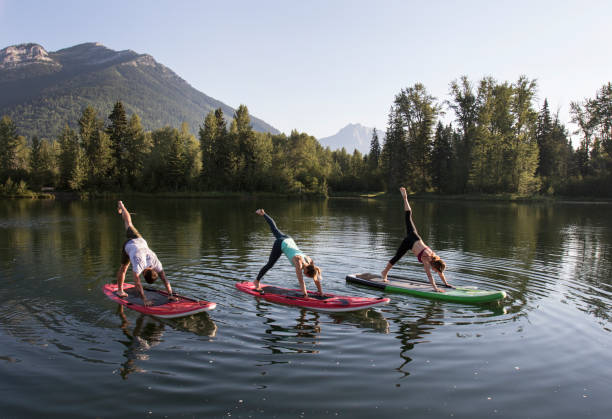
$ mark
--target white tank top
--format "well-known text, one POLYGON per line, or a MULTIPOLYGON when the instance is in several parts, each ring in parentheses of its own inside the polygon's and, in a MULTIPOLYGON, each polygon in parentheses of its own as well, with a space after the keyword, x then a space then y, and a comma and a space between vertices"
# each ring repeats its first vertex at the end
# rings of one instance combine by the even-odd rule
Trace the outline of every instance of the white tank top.
POLYGON ((129 257, 132 265, 133 272, 140 275, 144 269, 151 268, 158 273, 162 271, 163 268, 155 253, 149 248, 147 242, 142 238, 136 238, 128 241, 125 245, 125 250, 129 257))

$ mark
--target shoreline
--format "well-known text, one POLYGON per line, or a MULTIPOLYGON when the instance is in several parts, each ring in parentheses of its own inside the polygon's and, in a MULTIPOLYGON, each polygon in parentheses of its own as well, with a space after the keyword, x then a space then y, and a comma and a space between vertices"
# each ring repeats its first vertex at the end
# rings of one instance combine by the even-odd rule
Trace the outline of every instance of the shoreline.
MULTIPOLYGON (((82 192, 56 191, 52 192, 32 192, 25 194, 0 195, 1 199, 56 200, 60 201, 110 199, 118 199, 128 197, 148 199, 154 198, 171 199, 211 199, 228 198, 251 199, 265 198, 322 199, 367 199, 382 200, 394 199, 396 194, 389 192, 343 192, 333 193, 326 197, 318 195, 303 195, 268 192, 223 192, 217 191, 195 192, 172 192, 168 191, 162 192, 106 192, 100 193, 82 192)), ((543 196, 539 195, 525 196, 513 194, 466 194, 444 195, 429 193, 409 194, 409 198, 416 200, 449 201, 527 202, 542 203, 612 203, 612 199, 584 196, 543 196)))

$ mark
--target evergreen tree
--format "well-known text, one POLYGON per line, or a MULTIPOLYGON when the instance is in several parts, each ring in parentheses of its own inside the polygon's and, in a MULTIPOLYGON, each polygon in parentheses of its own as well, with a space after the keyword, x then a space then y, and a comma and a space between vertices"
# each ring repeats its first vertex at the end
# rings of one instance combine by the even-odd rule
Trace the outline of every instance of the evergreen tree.
POLYGON ((87 180, 87 171, 85 161, 85 153, 81 147, 77 147, 75 150, 75 158, 74 162, 68 183, 69 188, 76 191, 80 191, 83 187, 87 180))
POLYGON ((558 115, 552 120, 546 98, 543 105, 539 113, 536 132, 536 136, 539 150, 539 162, 536 174, 542 178, 542 191, 551 194, 560 188, 564 187, 570 173, 572 150, 565 127, 560 123, 558 115))
POLYGON ((32 139, 31 151, 30 156, 30 165, 31 171, 30 180, 31 178, 30 184, 33 189, 38 190, 41 185, 43 180, 40 169, 41 165, 41 142, 38 136, 34 136, 32 139))
POLYGON ((376 128, 374 127, 372 137, 370 144, 370 149, 369 153, 368 158, 369 167, 371 171, 377 170, 380 164, 381 148, 376 128))
POLYGON ((106 189, 116 182, 113 176, 113 162, 110 136, 104 130, 97 130, 92 135, 88 146, 89 152, 86 149, 86 170, 88 174, 88 181, 89 185, 95 188, 101 188, 106 189))
MULTIPOLYGON (((570 105, 570 113, 572 117, 571 121, 578 125, 582 138, 579 146, 576 152, 576 164, 579 171, 582 176, 591 174, 590 155, 592 144, 593 131, 595 130, 594 121, 588 111, 587 106, 583 107, 579 102, 572 102, 570 105)), ((586 104, 588 106, 588 100, 586 104)))
POLYGON ((539 148, 539 162, 537 172, 537 174, 545 178, 551 177, 554 167, 554 156, 552 134, 553 127, 547 100, 546 98, 540 112, 539 111, 536 132, 536 137, 539 148))
POLYGON ((537 168, 539 156, 536 134, 537 114, 533 107, 533 102, 536 92, 536 84, 535 80, 530 80, 525 76, 521 76, 513 86, 512 116, 514 120, 513 129, 513 142, 511 151, 512 161, 512 178, 511 191, 523 194, 530 194, 539 190, 540 186, 540 179, 535 176, 537 168))
MULTIPOLYGON (((97 115, 97 113, 93 107, 89 106, 84 109, 81 117, 78 122, 80 142, 83 150, 83 159, 82 166, 75 171, 75 175, 80 176, 81 171, 85 171, 87 180, 86 184, 93 188, 103 188, 107 187, 111 184, 112 168, 112 151, 109 137, 103 130, 103 121, 97 115)), ((78 182, 73 182, 74 185, 81 188, 85 185, 78 182)))
POLYGON ((243 190, 252 191, 258 188, 262 184, 262 180, 270 168, 272 156, 272 145, 269 137, 261 134, 255 133, 252 128, 248 112, 248 108, 244 105, 240 105, 231 124, 230 135, 237 137, 238 157, 238 189, 243 190))
POLYGON ((365 157, 366 161, 367 173, 364 174, 364 184, 366 189, 370 191, 379 191, 384 189, 384 185, 381 167, 382 153, 382 149, 376 128, 374 128, 371 141, 369 154, 365 157))
POLYGON ((217 124, 217 119, 215 115, 215 111, 211 111, 205 118, 204 123, 200 128, 199 133, 200 144, 201 148, 202 168, 201 174, 202 178, 202 184, 206 190, 214 188, 215 184, 214 180, 215 176, 218 172, 216 154, 215 156, 217 145, 217 135, 218 131, 217 124))
POLYGON ((140 183, 145 162, 146 156, 151 152, 152 142, 150 136, 145 133, 140 118, 137 114, 133 114, 129 120, 126 132, 125 141, 125 150, 126 166, 125 171, 128 178, 128 183, 132 188, 136 188, 140 183))
POLYGON ((609 185, 612 180, 612 84, 608 83, 598 90, 594 99, 586 99, 584 103, 574 102, 571 105, 572 122, 576 123, 579 127, 579 132, 582 136, 580 145, 574 154, 575 162, 580 174, 583 178, 582 194, 604 196, 612 196, 612 189, 609 185))
POLYGON ((165 176, 163 176, 165 185, 176 191, 184 185, 184 179, 183 175, 184 171, 184 167, 183 160, 184 160, 182 143, 180 134, 176 129, 168 127, 167 136, 169 143, 168 153, 166 159, 165 176))
POLYGON ((121 186, 126 184, 129 171, 129 163, 127 154, 128 128, 128 122, 125 110, 121 100, 115 103, 113 110, 109 116, 110 123, 106 130, 107 134, 110 136, 114 173, 115 178, 121 186))
POLYGON ((452 145, 453 137, 453 130, 451 125, 444 127, 439 121, 435 133, 434 138, 431 173, 432 173, 432 185, 438 192, 445 193, 451 190, 453 151, 452 145))
POLYGON ((180 141, 182 148, 182 165, 183 171, 182 176, 187 187, 192 188, 196 185, 201 173, 202 164, 201 163, 201 153, 200 146, 195 136, 190 133, 186 122, 183 122, 180 133, 180 141))
POLYGON ((220 109, 216 112, 217 120, 217 136, 215 156, 216 164, 219 171, 218 176, 220 176, 217 183, 217 188, 224 190, 235 190, 238 181, 239 165, 239 149, 237 125, 234 123, 229 133, 227 130, 223 114, 220 109))
POLYGON ((40 140, 38 136, 33 136, 30 157, 30 173, 31 185, 33 189, 37 190, 44 186, 56 187, 58 171, 56 162, 57 158, 52 145, 45 139, 40 140))
POLYGON ((462 76, 459 80, 451 82, 450 87, 450 94, 453 100, 447 102, 448 106, 455 112, 456 119, 459 129, 459 139, 455 146, 457 158, 454 173, 455 184, 458 192, 464 193, 467 191, 469 175, 472 165, 471 158, 475 141, 476 130, 476 126, 478 119, 478 106, 477 97, 473 90, 473 86, 466 76, 462 76))
POLYGON ((85 180, 84 167, 83 161, 84 155, 80 148, 79 140, 77 134, 66 124, 60 136, 59 141, 60 149, 59 160, 60 186, 67 189, 80 189, 85 180))
POLYGON ((386 133, 385 140, 381 154, 382 166, 387 188, 393 190, 403 185, 409 188, 408 179, 409 168, 408 161, 409 157, 408 152, 405 132, 403 128, 403 123, 402 118, 396 106, 392 106, 389 116, 389 120, 386 133))
POLYGON ((15 125, 9 116, 3 116, 0 120, 0 180, 2 183, 18 169, 18 149, 19 143, 15 125))
POLYGON ((87 159, 91 159, 91 154, 95 153, 90 144, 92 138, 95 133, 103 128, 103 122, 98 118, 97 113, 93 107, 87 106, 83 111, 82 115, 78 122, 80 139, 86 155, 87 159))
POLYGON ((407 186, 416 191, 425 191, 430 187, 431 181, 429 170, 431 160, 433 127, 439 110, 434 97, 430 96, 422 83, 417 83, 412 87, 403 90, 396 97, 394 102, 402 124, 402 128, 405 132, 406 146, 408 154, 403 157, 408 159, 410 173, 405 175, 408 181, 407 186))

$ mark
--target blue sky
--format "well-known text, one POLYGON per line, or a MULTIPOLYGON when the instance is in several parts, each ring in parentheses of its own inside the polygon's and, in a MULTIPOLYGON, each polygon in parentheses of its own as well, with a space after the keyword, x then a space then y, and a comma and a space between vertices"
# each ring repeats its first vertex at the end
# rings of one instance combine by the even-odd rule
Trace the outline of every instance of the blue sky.
POLYGON ((612 56, 610 52, 612 1, 495 1, 374 1, 348 0, 168 1, 162 0, 136 1, 0 0, 0 47, 35 41, 51 52, 85 42, 99 42, 114 50, 128 49, 151 55, 199 90, 234 107, 245 103, 251 113, 288 134, 293 128, 320 138, 334 134, 348 123, 358 123, 384 131, 393 97, 402 89, 420 81, 440 101, 447 99, 449 82, 465 74, 474 82, 487 75, 501 81, 514 81, 522 74, 538 82, 538 108, 546 97, 551 107, 567 123, 569 103, 595 96, 597 89, 612 79, 612 56))

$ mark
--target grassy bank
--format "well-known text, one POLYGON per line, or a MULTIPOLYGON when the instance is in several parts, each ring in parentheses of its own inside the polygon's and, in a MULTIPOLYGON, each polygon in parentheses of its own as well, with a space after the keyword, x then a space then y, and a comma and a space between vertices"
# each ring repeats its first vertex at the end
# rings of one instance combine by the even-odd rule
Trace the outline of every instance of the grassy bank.
MULTIPOLYGON (((24 191, 17 193, 0 193, 0 199, 45 199, 68 200, 113 199, 139 198, 146 199, 215 199, 224 198, 247 199, 265 198, 302 199, 327 199, 319 195, 303 195, 283 193, 261 192, 239 192, 205 191, 178 192, 166 191, 151 193, 124 191, 126 192, 69 192, 65 191, 43 192, 24 191)), ((597 202, 608 203, 612 200, 604 198, 532 195, 530 196, 514 194, 481 194, 443 195, 431 193, 409 194, 409 200, 450 201, 482 201, 552 203, 557 202, 597 202)), ((337 192, 330 194, 329 199, 397 199, 400 192, 381 192, 337 192)))
MULTIPOLYGON (((595 202, 610 203, 612 200, 607 198, 602 198, 578 196, 562 196, 540 195, 499 194, 465 194, 445 195, 430 193, 423 193, 419 194, 410 194, 408 199, 413 200, 446 201, 488 201, 511 202, 525 202, 544 203, 548 202, 552 203, 557 202, 595 202)), ((373 192, 369 193, 349 192, 345 193, 339 192, 330 195, 330 198, 337 199, 398 199, 400 192, 373 192)))

